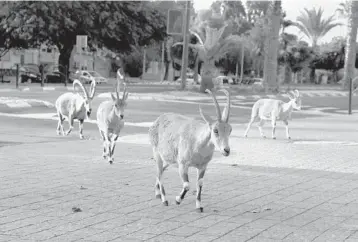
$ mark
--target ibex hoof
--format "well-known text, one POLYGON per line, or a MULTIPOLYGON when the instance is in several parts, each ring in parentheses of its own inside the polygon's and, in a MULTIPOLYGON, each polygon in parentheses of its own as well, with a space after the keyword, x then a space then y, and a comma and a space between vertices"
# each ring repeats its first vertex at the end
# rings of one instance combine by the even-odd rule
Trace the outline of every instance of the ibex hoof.
POLYGON ((168 201, 163 201, 165 202, 162 202, 164 206, 168 206, 168 204, 169 206, 168 201))
POLYGON ((201 208, 196 208, 196 210, 198 213, 202 213, 203 211, 203 207, 199 207, 201 208))
POLYGON ((247 135, 244 135, 244 138, 247 138, 247 135))
POLYGON ((276 138, 277 137, 273 137, 271 138, 275 140, 276 138))
POLYGON ((109 160, 109 163, 112 164, 113 164, 113 160, 109 160))
POLYGON ((288 137, 288 139, 291 139, 291 137, 288 137))
POLYGON ((82 135, 80 135, 80 139, 83 140, 84 138, 84 136, 82 135))
POLYGON ((155 197, 158 199, 161 199, 161 194, 157 194, 155 197))
POLYGON ((58 134, 56 135, 61 135, 61 132, 59 131, 55 132, 58 134))

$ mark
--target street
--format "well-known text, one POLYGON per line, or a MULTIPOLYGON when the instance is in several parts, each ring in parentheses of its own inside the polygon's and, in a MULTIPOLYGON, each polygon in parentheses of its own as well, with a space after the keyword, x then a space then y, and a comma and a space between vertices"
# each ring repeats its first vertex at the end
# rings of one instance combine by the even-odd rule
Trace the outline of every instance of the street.
MULTIPOLYGON (((199 102, 203 105, 204 111, 214 117, 215 111, 211 101, 146 100, 130 99, 125 112, 126 125, 118 142, 113 166, 102 158, 102 146, 94 119, 99 102, 107 99, 96 97, 93 101, 93 115, 84 125, 85 140, 79 140, 77 123, 70 136, 56 136, 57 121, 54 107, 38 106, 23 108, 0 109, 0 155, 2 160, 0 174, 2 181, 0 185, 0 241, 209 241, 358 241, 357 178, 358 164, 354 158, 358 156, 357 125, 357 113, 350 116, 338 113, 345 110, 346 97, 316 97, 303 100, 304 110, 293 113, 289 124, 292 140, 286 140, 283 123, 277 125, 277 140, 270 139, 271 129, 269 122, 265 125, 266 140, 260 137, 255 124, 245 139, 243 134, 250 116, 253 99, 233 100, 230 121, 234 129, 230 137, 231 155, 225 158, 216 151, 204 179, 203 201, 204 213, 196 214, 194 196, 196 175, 194 169, 190 170, 191 190, 180 206, 175 205, 174 198, 182 188, 176 167, 171 167, 164 174, 164 181, 169 201, 169 207, 163 207, 160 201, 154 198, 155 170, 147 133, 149 125, 163 112, 176 112, 199 119, 199 102), (321 107, 329 107, 339 112, 327 111, 321 107)), ((35 92, 2 93, 3 97, 35 99, 54 103, 60 92, 35 92)), ((224 105, 225 100, 219 100, 220 105, 224 105)), ((355 106, 358 100, 354 97, 355 106)))

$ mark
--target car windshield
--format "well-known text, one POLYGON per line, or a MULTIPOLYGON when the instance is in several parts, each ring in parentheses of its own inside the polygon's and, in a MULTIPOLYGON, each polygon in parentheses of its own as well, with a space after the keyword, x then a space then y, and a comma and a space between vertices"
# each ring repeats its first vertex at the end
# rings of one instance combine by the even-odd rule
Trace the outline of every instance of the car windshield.
POLYGON ((102 77, 96 72, 90 71, 92 72, 89 72, 90 75, 94 77, 102 77))

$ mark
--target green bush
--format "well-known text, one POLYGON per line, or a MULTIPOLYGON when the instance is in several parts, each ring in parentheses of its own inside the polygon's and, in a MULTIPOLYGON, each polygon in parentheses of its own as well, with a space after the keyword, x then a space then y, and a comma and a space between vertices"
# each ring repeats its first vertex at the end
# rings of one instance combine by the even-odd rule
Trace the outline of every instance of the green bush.
MULTIPOLYGON (((121 58, 123 65, 124 72, 129 76, 132 77, 139 77, 142 75, 143 61, 143 52, 141 51, 135 51, 131 53, 126 55, 121 56, 121 58)), ((149 67, 149 61, 147 58, 146 63, 146 71, 149 67)))

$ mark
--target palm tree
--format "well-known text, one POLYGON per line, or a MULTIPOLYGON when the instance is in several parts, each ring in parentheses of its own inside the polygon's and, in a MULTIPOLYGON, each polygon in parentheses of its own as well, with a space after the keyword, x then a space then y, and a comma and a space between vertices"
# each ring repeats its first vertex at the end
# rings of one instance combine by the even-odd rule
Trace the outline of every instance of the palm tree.
POLYGON ((265 45, 264 68, 264 78, 265 90, 266 92, 271 91, 277 91, 278 86, 277 79, 277 71, 278 65, 277 61, 279 44, 279 31, 281 26, 282 10, 281 5, 281 1, 271 1, 267 14, 267 23, 265 45))
MULTIPOLYGON (((201 22, 194 28, 190 30, 191 34, 195 35, 197 40, 198 40, 196 44, 190 44, 189 47, 196 51, 201 61, 203 61, 201 69, 201 73, 202 79, 200 87, 200 91, 204 93, 206 89, 212 89, 214 86, 213 79, 216 74, 215 60, 216 61, 225 56, 230 52, 239 50, 242 40, 239 35, 232 35, 231 23, 225 22, 223 18, 219 18, 212 16, 203 22, 201 22)), ((181 42, 176 42, 173 47, 184 44, 181 42)))
POLYGON ((337 7, 336 12, 340 18, 344 18, 348 16, 349 10, 350 1, 348 0, 345 1, 339 4, 338 9, 337 7))
POLYGON ((357 34, 358 18, 357 14, 358 8, 358 2, 356 1, 350 1, 348 4, 348 10, 347 33, 348 33, 346 45, 345 56, 344 72, 343 83, 344 87, 347 88, 350 80, 354 77, 354 73, 356 56, 356 38, 357 34))
POLYGON ((331 16, 325 19, 323 17, 323 11, 322 7, 317 10, 314 8, 310 9, 304 8, 304 12, 301 12, 301 15, 297 17, 295 25, 299 30, 311 40, 312 47, 316 47, 319 40, 323 37, 332 29, 337 26, 341 26, 341 23, 334 23, 335 19, 334 15, 331 16))

